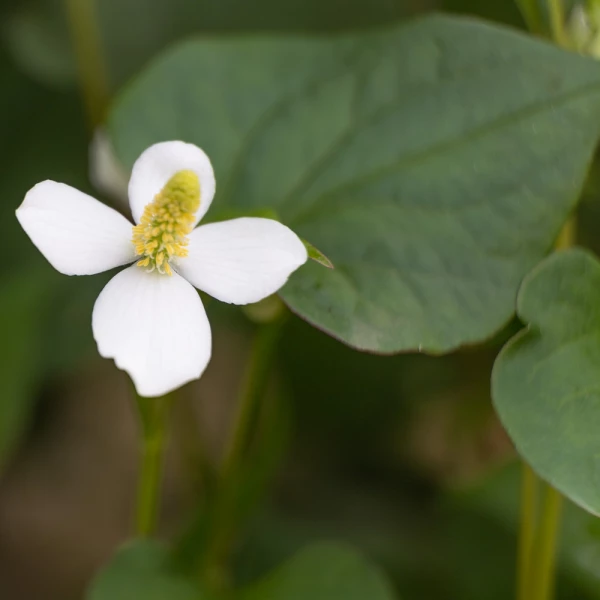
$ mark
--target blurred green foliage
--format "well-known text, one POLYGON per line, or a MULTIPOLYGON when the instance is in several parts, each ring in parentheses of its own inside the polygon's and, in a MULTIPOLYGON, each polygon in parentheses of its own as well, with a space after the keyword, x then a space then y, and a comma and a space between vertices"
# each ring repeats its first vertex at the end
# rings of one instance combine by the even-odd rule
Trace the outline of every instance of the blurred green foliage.
POLYGON ((207 598, 199 588, 189 581, 176 573, 169 564, 169 554, 167 549, 157 542, 147 541, 138 541, 130 544, 120 549, 111 562, 96 578, 92 584, 86 597, 90 600, 130 600, 133 591, 141 598, 148 600, 163 600, 168 598, 172 600, 203 600, 207 598))

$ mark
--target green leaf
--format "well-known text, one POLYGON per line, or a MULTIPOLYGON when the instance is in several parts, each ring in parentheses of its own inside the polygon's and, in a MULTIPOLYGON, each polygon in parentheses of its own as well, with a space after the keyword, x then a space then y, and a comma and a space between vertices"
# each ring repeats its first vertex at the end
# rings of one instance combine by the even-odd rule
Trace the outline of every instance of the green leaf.
POLYGON ((391 600, 395 597, 381 572, 352 549, 339 544, 329 543, 320 543, 305 549, 280 568, 261 581, 238 593, 239 600, 391 600))
POLYGON ((334 266, 333 263, 319 250, 316 247, 305 240, 302 241, 306 248, 308 253, 308 257, 313 260, 319 264, 333 270, 334 266))
POLYGON ((316 38, 246 37, 197 40, 180 45, 149 67, 117 101, 109 121, 118 156, 129 166, 148 145, 166 139, 184 139, 202 146, 213 160, 219 185, 214 207, 232 206, 243 209, 271 206, 285 223, 326 253, 337 268, 331 271, 311 262, 298 271, 281 292, 286 303, 303 318, 355 348, 385 353, 417 349, 437 354, 486 339, 508 322, 514 311, 514 299, 523 276, 546 254, 579 194, 597 140, 600 117, 600 66, 594 62, 509 30, 474 21, 436 16, 382 31, 316 38))
POLYGON ((520 453, 540 475, 577 504, 591 512, 600 514, 600 363, 600 263, 590 254, 578 248, 553 254, 526 278, 518 297, 518 315, 528 325, 508 343, 499 356, 493 369, 492 384, 493 398, 498 414, 520 453))
POLYGON ((202 600, 207 598, 194 583, 171 571, 168 550, 158 542, 150 541, 136 541, 125 546, 119 551, 104 570, 97 576, 86 596, 87 600, 130 600, 134 599, 153 600, 202 600))

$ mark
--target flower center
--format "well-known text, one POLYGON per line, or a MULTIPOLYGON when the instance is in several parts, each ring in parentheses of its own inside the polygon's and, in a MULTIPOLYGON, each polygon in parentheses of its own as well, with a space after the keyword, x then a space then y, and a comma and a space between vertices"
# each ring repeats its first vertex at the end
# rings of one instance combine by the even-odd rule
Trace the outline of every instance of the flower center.
POLYGON ((137 266, 144 267, 150 272, 157 270, 162 274, 173 275, 169 262, 174 257, 187 257, 188 236, 193 229, 196 213, 200 205, 200 185, 198 177, 193 171, 184 170, 174 174, 150 204, 146 205, 139 224, 133 227, 133 242, 136 254, 143 257, 137 262, 137 266))

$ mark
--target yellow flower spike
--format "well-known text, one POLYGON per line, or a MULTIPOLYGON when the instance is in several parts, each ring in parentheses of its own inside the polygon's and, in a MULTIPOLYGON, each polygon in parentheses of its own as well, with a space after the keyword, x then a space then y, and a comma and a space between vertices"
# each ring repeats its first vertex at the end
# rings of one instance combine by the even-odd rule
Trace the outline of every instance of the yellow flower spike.
POLYGON ((169 262, 172 257, 182 257, 187 256, 188 235, 192 232, 196 213, 200 206, 200 182, 195 172, 184 170, 175 174, 155 197, 153 201, 145 207, 139 224, 133 227, 133 242, 137 256, 144 257, 136 264, 151 271, 156 269, 162 274, 173 275, 169 262))

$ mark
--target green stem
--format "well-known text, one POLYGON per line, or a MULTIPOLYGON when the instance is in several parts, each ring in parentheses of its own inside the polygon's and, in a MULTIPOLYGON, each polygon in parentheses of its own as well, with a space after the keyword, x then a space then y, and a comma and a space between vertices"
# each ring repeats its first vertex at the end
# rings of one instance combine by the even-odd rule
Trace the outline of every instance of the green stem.
MULTIPOLYGON (((545 495, 543 511, 540 523, 537 523, 538 491, 541 482, 533 471, 524 464, 521 499, 521 516, 518 573, 518 600, 550 600, 553 593, 555 577, 555 562, 557 535, 560 525, 561 494, 549 485, 545 485, 545 495)), ((555 243, 556 250, 567 249, 576 243, 577 228, 576 216, 572 216, 564 225, 555 243)))
POLYGON ((525 22, 529 30, 533 33, 539 35, 544 33, 543 19, 540 13, 539 5, 537 0, 516 0, 516 3, 519 8, 525 22))
POLYGON ((556 549, 559 529, 562 500, 561 494, 549 485, 546 485, 545 498, 536 546, 537 560, 532 573, 532 579, 534 586, 531 600, 552 600, 554 593, 554 585, 556 577, 556 549))
POLYGON ((522 466, 521 497, 521 507, 517 572, 517 600, 531 600, 530 591, 531 568, 536 530, 538 498, 540 480, 528 464, 523 461, 522 466))
POLYGON ((237 412, 222 462, 221 479, 228 480, 236 470, 244 455, 257 405, 264 394, 276 349, 281 334, 283 320, 280 319, 273 323, 261 326, 254 341, 250 356, 250 360, 243 378, 237 406, 237 412))
POLYGON ((562 229, 557 239, 555 246, 556 250, 561 250, 566 249, 571 247, 576 244, 577 228, 577 221, 575 216, 572 216, 565 224, 562 229))
POLYGON ((77 62, 81 91, 86 108, 89 124, 92 130, 98 125, 103 122, 108 104, 110 95, 107 71, 103 56, 100 31, 97 22, 96 6, 94 0, 64 0, 66 12, 70 28, 72 41, 77 62))
POLYGON ((564 25, 565 24, 562 0, 548 0, 548 7, 550 15, 550 21, 552 37, 557 44, 564 47, 568 47, 568 37, 565 30, 564 25))
POLYGON ((222 587, 224 566, 236 525, 236 500, 240 473, 245 465, 245 460, 252 433, 258 406, 265 393, 278 342, 283 329, 285 317, 281 317, 269 324, 260 326, 253 344, 248 365, 241 385, 236 414, 227 446, 225 450, 217 489, 209 535, 201 566, 202 574, 217 587, 222 587))
POLYGON ((183 465, 187 473, 186 480, 189 485, 189 491, 194 497, 205 499, 213 485, 215 474, 207 455, 207 451, 198 430, 195 412, 190 398, 181 398, 178 402, 177 409, 174 413, 174 433, 182 454, 183 465))
MULTIPOLYGON (((538 497, 541 481, 529 466, 523 461, 523 472, 521 488, 521 504, 517 580, 517 600, 550 600, 553 595, 556 565, 556 546, 560 521, 561 494, 548 485, 545 486, 546 490, 541 521, 538 525, 538 497)), ((564 26, 564 16, 562 0, 547 0, 550 16, 552 37, 557 44, 566 47, 569 41, 564 26)), ((572 216, 564 225, 556 241, 555 247, 558 251, 575 245, 577 224, 576 217, 572 216)), ((536 8, 532 0, 517 0, 530 29, 537 33, 533 18, 537 18, 536 8)))
POLYGON ((163 466, 168 414, 171 402, 169 396, 165 396, 157 398, 147 398, 136 396, 140 420, 141 438, 141 461, 138 488, 136 520, 136 534, 141 537, 149 537, 155 530, 159 511, 160 491, 163 466))

